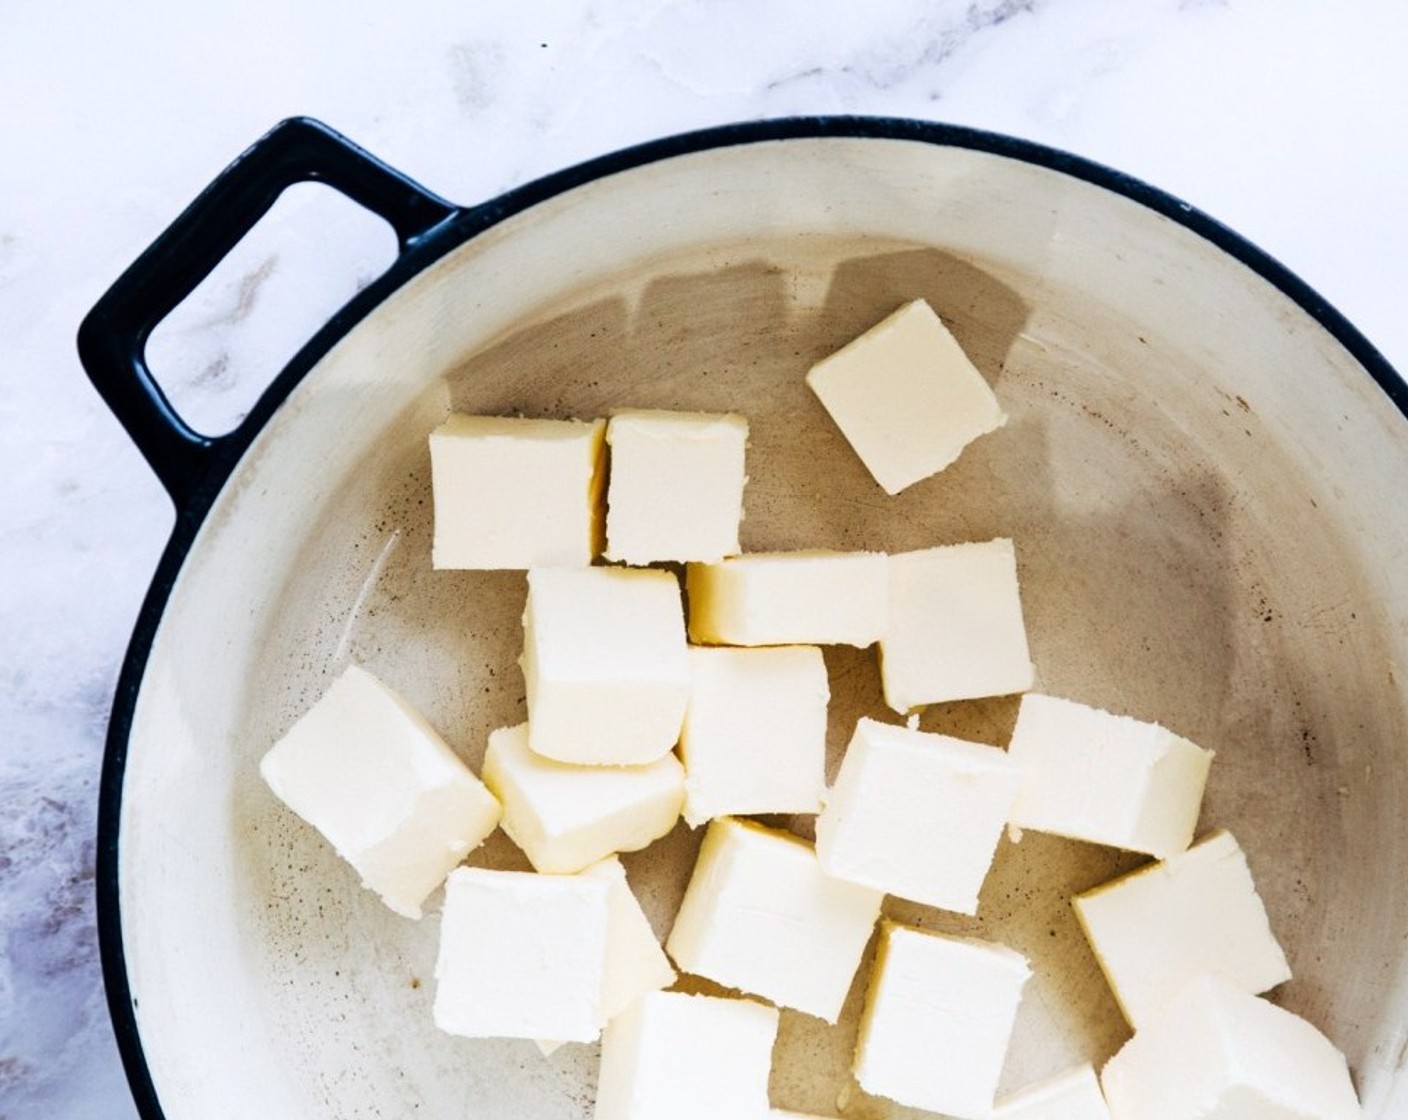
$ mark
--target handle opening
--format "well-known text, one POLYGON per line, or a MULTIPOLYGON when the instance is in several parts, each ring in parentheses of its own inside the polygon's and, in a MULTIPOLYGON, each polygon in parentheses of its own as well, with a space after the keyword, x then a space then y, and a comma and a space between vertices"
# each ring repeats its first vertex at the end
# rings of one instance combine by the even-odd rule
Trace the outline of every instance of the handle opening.
POLYGON ((399 254, 407 254, 457 213, 457 208, 407 178, 318 121, 294 117, 276 126, 222 172, 118 279, 83 320, 78 333, 78 352, 91 381, 131 436, 182 511, 208 498, 208 484, 223 447, 241 437, 243 425, 217 438, 201 434, 173 407, 147 365, 147 343, 155 328, 203 282, 292 185, 308 182, 325 184, 384 220, 395 233, 399 254))
POLYGON ((272 378, 332 315, 355 294, 385 272, 398 256, 397 241, 389 226, 365 208, 321 183, 309 182, 291 185, 196 289, 153 329, 144 349, 147 365, 170 403, 192 430, 213 438, 237 429, 272 378))

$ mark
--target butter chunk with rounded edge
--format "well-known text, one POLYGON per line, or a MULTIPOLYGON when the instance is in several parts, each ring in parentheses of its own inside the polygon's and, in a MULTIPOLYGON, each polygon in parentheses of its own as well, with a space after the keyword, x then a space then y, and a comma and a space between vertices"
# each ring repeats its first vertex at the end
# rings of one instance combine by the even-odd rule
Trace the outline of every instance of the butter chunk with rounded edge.
POLYGON ((802 550, 779 552, 750 553, 713 564, 688 564, 686 578, 689 603, 689 635, 695 643, 748 646, 814 644, 843 644, 865 648, 880 639, 888 621, 888 575, 884 553, 802 550))
POLYGON ((1001 1098, 992 1112, 990 1120, 1111 1120, 1111 1116, 1094 1069, 1088 1062, 1050 1079, 1001 1098))
POLYGON ((611 452, 607 491, 606 558, 636 565, 667 561, 716 561, 740 552, 739 528, 742 517, 748 423, 741 415, 622 409, 607 423, 606 440, 611 452))
POLYGON ((1137 1030, 1193 978, 1212 972, 1249 993, 1262 993, 1292 977, 1286 958, 1271 930, 1264 904, 1257 892, 1245 854, 1231 834, 1221 830, 1207 836, 1185 852, 1137 870, 1073 898, 1076 914, 1125 1017, 1137 1030))
POLYGON ((891 923, 884 923, 861 1024, 854 1065, 855 1078, 865 1091, 905 1105, 965 1120, 985 1120, 990 1114, 1030 966, 1022 955, 1000 944, 943 935, 891 923))
POLYGON ((816 848, 821 865, 827 873, 917 902, 969 915, 976 913, 980 888, 989 870, 1020 781, 1020 768, 1002 749, 861 718, 816 823, 816 848))
POLYGON ((879 914, 884 892, 828 876, 821 867, 811 845, 793 834, 730 818, 721 818, 710 824, 665 948, 681 970, 836 1023, 879 914))
POLYGON ((778 1010, 753 1001, 671 992, 653 992, 640 997, 628 1010, 611 1021, 603 1032, 595 1120, 765 1120, 769 1112, 768 1088, 772 1052, 779 1021, 778 1010))
POLYGON ((1024 778, 1010 816, 1013 826, 1167 858, 1187 849, 1193 838, 1213 753, 1159 726, 1052 696, 1030 693, 1023 696, 1008 752, 1022 766, 1024 778))
MULTIPOLYGON (((608 884, 608 933, 602 997, 603 1025, 623 1012, 644 994, 669 987, 676 980, 676 975, 629 883, 620 860, 613 855, 582 870, 580 875, 601 880, 608 884)), ((547 1056, 554 1052, 561 1042, 538 1040, 539 1049, 547 1056)))
POLYGON ((588 422, 453 414, 429 436, 434 513, 433 566, 438 569, 524 569, 540 566, 587 566, 601 549, 604 421, 588 422))
POLYGON ((522 668, 526 684, 529 746, 536 752, 559 761, 587 765, 636 765, 651 762, 672 750, 678 739, 688 698, 690 675, 680 588, 675 574, 662 570, 596 567, 580 569, 536 569, 529 571, 522 668))
POLYGON ((490 734, 482 772, 484 782, 503 804, 502 827, 539 872, 572 874, 614 853, 639 850, 670 831, 678 820, 684 796, 684 771, 678 759, 669 752, 652 762, 634 766, 582 766, 555 761, 529 749, 527 723, 498 730, 490 734))
POLYGON ((1020 693, 1032 687, 1033 673, 1020 597, 1015 551, 1012 540, 1000 538, 989 541, 946 545, 889 556, 888 620, 879 644, 882 686, 887 704, 902 715, 928 704, 1020 693))
POLYGON ((553 1038, 568 1041, 592 1041, 599 1035, 603 1020, 603 998, 610 922, 610 882, 591 876, 563 876, 463 867, 452 872, 447 881, 435 974, 437 985, 432 1014, 438 1028, 468 1038, 553 1038))
POLYGON ((466 854, 482 843, 500 822, 499 802, 410 703, 368 671, 351 664, 260 761, 260 774, 277 797, 319 832, 393 911, 418 920, 422 904, 466 854))
POLYGON ((1102 1085, 1114 1120, 1201 1120, 1212 1117, 1234 1120, 1359 1120, 1363 1116, 1343 1054, 1311 1023, 1210 974, 1189 981, 1147 1021, 1102 1070, 1102 1085))
POLYGON ((993 391, 945 325, 924 300, 908 303, 871 329, 811 368, 805 379, 872 476, 891 496, 951 465, 971 441, 1004 425, 1007 419, 993 391))
POLYGON ((825 785, 825 760, 829 682, 822 653, 815 645, 749 648, 691 647, 692 685, 679 745, 685 771, 685 820, 693 827, 717 816, 771 813, 817 813, 825 785))

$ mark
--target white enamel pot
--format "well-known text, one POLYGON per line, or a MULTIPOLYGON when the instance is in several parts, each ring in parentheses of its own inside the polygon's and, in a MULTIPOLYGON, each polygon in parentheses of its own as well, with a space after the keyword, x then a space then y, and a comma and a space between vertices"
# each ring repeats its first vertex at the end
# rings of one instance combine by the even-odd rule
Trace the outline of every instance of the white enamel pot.
MULTIPOLYGON (((561 1120, 591 1116, 596 1050, 572 1045, 546 1061, 530 1043, 461 1041, 431 1025, 438 895, 419 924, 391 914, 259 781, 257 759, 349 659, 367 665, 405 693, 476 767, 487 732, 524 715, 518 652, 523 575, 431 571, 427 433, 449 410, 592 417, 624 405, 742 411, 752 422, 744 548, 893 548, 1014 537, 1039 688, 1164 723, 1218 752, 1201 825, 1230 827, 1245 848, 1296 977, 1275 998, 1318 1024, 1347 1054, 1369 1118, 1408 1116, 1408 427, 1404 384, 1354 328, 1285 270, 1203 214, 1112 171, 1027 143, 933 124, 823 117, 729 127, 629 149, 467 209, 440 201, 313 121, 285 121, 218 179, 92 311, 79 336, 88 372, 172 492, 179 519, 139 621, 116 698, 102 787, 99 886, 102 949, 113 1017, 138 1106, 146 1119, 402 1117, 561 1120), (334 185, 393 224, 402 254, 298 355, 234 434, 207 440, 180 422, 149 378, 141 352, 147 335, 289 184, 310 178, 334 185), (941 475, 889 499, 871 481, 801 381, 809 364, 909 299, 923 296, 949 321, 1012 417, 941 475)), ((1002 845, 975 921, 890 903, 892 914, 1005 940, 1035 966, 1004 1078, 1009 1087, 1112 1052, 1128 1033, 1073 919, 1067 898, 1138 861, 1107 850, 1034 835, 1002 845)), ((846 1088, 863 979, 839 1028, 785 1014, 771 1088, 778 1106, 865 1118, 911 1115, 846 1088)), ((832 769, 858 714, 885 716, 872 651, 832 650, 832 769)), ((698 838, 682 828, 626 865, 662 933, 682 889, 698 838)), ((1016 705, 1011 699, 935 708, 922 725, 1003 744, 1016 705)), ((473 859, 522 866, 501 835, 473 859)))

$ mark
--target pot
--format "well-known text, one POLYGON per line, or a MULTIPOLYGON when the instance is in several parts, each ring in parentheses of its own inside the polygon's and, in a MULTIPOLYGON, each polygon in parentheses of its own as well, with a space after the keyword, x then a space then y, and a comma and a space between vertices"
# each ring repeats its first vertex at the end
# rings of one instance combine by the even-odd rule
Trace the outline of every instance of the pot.
MULTIPOLYGON (((902 548, 1004 535, 1015 538, 1038 688, 1166 724, 1218 752, 1200 828, 1229 827, 1243 844, 1296 977, 1276 997, 1317 1024, 1347 1053, 1369 1117, 1408 1116, 1408 693, 1408 434, 1405 385, 1346 320, 1284 269, 1203 214, 1119 173, 1032 144, 958 128, 886 119, 812 118, 733 126, 669 139, 599 159, 470 208, 445 203, 312 120, 285 121, 224 172, 101 300, 79 332, 88 372, 173 496, 179 517, 137 624, 114 706, 100 797, 100 937, 113 1021, 139 1109, 145 1118, 442 1116, 552 1120, 590 1116, 596 1049, 572 1045, 545 1061, 530 1044, 452 1039, 430 1023, 437 917, 414 923, 390 913, 259 781, 256 761, 350 659, 368 666, 409 697, 477 769, 488 730, 521 720, 521 574, 431 571, 427 433, 449 410, 590 418, 624 406, 743 411, 752 422, 744 548, 902 548), (164 401, 141 357, 146 336, 292 182, 326 181, 388 220, 401 255, 298 354, 236 431, 215 440, 192 432, 164 401), (875 486, 801 382, 809 363, 920 295, 950 323, 1012 418, 944 473, 891 499, 875 486)), ((1002 939, 1034 965, 1005 1076, 1009 1088, 1116 1050, 1127 1031, 1069 910, 1068 897, 1138 862, 1108 850, 1031 834, 1003 844, 975 920, 889 902, 894 916, 1002 939)), ((785 1014, 771 1089, 777 1106, 879 1118, 909 1114, 850 1089, 846 1072, 864 983, 856 983, 840 1027, 785 1014)), ((872 652, 830 649, 832 773, 857 715, 885 716, 872 652)), ((698 838, 683 827, 625 863, 661 932, 681 894, 698 838)), ((930 709, 922 726, 1003 744, 1016 710, 1012 698, 930 709)), ((501 834, 473 860, 524 866, 501 834)))

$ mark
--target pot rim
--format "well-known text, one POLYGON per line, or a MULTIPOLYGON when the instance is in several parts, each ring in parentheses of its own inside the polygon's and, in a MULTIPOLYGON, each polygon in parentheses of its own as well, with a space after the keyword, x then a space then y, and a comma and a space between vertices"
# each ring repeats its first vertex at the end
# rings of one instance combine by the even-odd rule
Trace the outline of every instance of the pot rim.
MULTIPOLYGON (((525 210, 593 181, 680 156, 753 143, 830 138, 909 141, 998 155, 1055 171, 1129 199, 1197 234, 1260 276, 1309 315, 1355 358, 1408 420, 1408 385, 1379 350, 1322 296, 1274 258, 1203 211, 1139 179, 1089 159, 1033 141, 965 126, 885 116, 820 115, 739 122, 682 133, 624 148, 538 178, 478 205, 452 208, 447 218, 419 236, 402 242, 402 253, 386 271, 337 311, 278 373, 239 429, 211 444, 204 476, 176 501, 176 521, 142 604, 121 666, 110 715, 98 794, 96 871, 95 876, 98 943, 107 1002, 118 1049, 141 1120, 166 1120, 141 1041, 136 1002, 129 982, 121 924, 119 833, 125 768, 135 709, 150 651, 175 582, 209 511, 250 445, 288 395, 333 346, 410 279, 474 238, 525 210)), ((301 124, 336 136, 317 122, 296 119, 285 124, 301 124)), ((161 237, 148 252, 162 249, 161 237)), ((232 172, 233 164, 211 187, 232 172)))

